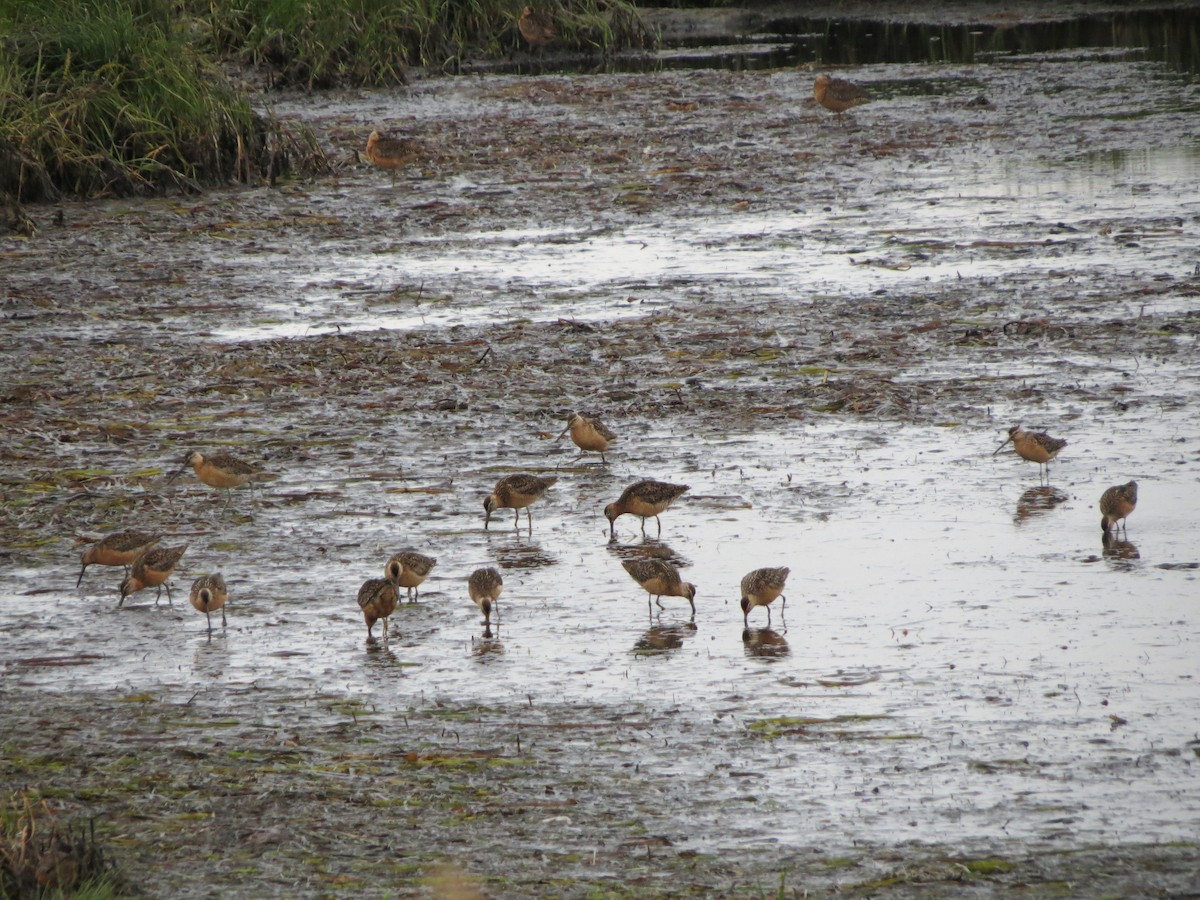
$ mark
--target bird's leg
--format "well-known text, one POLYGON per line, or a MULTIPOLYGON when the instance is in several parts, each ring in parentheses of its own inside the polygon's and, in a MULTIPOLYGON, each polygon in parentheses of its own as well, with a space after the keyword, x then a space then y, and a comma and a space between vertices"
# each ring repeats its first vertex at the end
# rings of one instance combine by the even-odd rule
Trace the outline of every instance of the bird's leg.
POLYGON ((661 522, 660 517, 656 515, 655 517, 657 525, 657 537, 661 537, 661 522))
POLYGON ((205 613, 206 611, 207 630, 209 635, 211 636, 212 630, 211 617, 210 613, 206 608, 205 613))

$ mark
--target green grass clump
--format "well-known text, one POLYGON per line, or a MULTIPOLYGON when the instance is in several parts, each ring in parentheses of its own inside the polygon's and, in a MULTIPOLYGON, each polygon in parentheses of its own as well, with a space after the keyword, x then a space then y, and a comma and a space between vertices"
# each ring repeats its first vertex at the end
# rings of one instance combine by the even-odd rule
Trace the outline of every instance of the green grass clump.
POLYGON ((111 861, 96 842, 93 828, 67 826, 60 822, 44 801, 27 792, 10 795, 0 810, 0 897, 24 897, 67 896, 100 900, 127 895, 111 861))
MULTIPOLYGON (((464 59, 473 57, 500 58, 524 47, 516 26, 526 0, 238 0, 184 0, 212 52, 221 57, 239 56, 252 66, 268 69, 273 83, 310 89, 344 85, 383 85, 404 82, 407 66, 457 71, 464 59)), ((631 0, 532 0, 531 5, 551 18, 559 32, 558 48, 605 51, 611 47, 641 45, 650 39, 631 0)))
POLYGON ((0 0, 0 79, 0 195, 22 202, 52 199, 62 193, 87 197, 153 193, 171 187, 195 190, 200 184, 242 180, 286 169, 287 155, 277 152, 281 141, 211 64, 192 49, 187 30, 173 17, 166 0, 0 0))

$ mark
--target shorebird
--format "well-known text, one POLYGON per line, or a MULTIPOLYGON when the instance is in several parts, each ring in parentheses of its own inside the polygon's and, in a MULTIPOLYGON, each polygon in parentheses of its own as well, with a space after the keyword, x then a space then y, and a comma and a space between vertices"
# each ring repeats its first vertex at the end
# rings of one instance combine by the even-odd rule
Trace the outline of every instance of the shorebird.
POLYGON ((141 552, 157 543, 161 538, 161 534, 154 534, 135 531, 121 531, 109 535, 85 549, 81 557, 82 566, 77 581, 78 588, 88 565, 117 566, 129 567, 141 552))
POLYGON ((531 531, 532 525, 530 506, 544 495, 547 489, 557 482, 557 476, 536 476, 525 473, 518 473, 503 477, 496 484, 492 493, 484 499, 485 519, 485 531, 489 524, 491 515, 497 508, 514 508, 516 517, 513 524, 519 527, 519 510, 525 507, 531 531))
POLYGON ((388 638, 388 618, 395 611, 398 601, 398 591, 396 585, 386 578, 376 578, 365 581, 358 591, 357 602, 363 613, 369 638, 373 637, 373 627, 377 620, 383 620, 383 630, 385 642, 388 638))
POLYGON ((484 616, 485 625, 490 626, 491 614, 494 606, 498 615, 498 600, 503 588, 503 582, 500 572, 494 567, 476 569, 470 576, 468 580, 468 589, 470 597, 480 609, 484 616))
POLYGON ((535 46, 544 45, 554 40, 557 36, 557 29, 552 20, 547 14, 535 10, 529 6, 525 6, 518 21, 518 30, 528 43, 535 46))
POLYGON ((1060 450, 1068 444, 1066 440, 1053 438, 1044 433, 1024 431, 1019 424, 1008 429, 1008 436, 993 453, 993 457, 1011 441, 1017 454, 1022 458, 1039 464, 1039 477, 1044 464, 1046 482, 1049 478, 1049 462, 1054 459, 1060 450))
POLYGON ((396 171, 410 164, 416 156, 416 145, 410 140, 383 138, 376 129, 368 137, 364 157, 374 166, 391 170, 393 186, 395 183, 396 171))
POLYGON ((195 471, 197 476, 204 484, 226 491, 225 507, 230 502, 232 489, 249 484, 253 497, 253 483, 273 480, 279 476, 258 469, 224 451, 207 456, 197 451, 191 451, 186 456, 180 468, 168 478, 168 483, 172 482, 190 465, 195 471))
MULTIPOLYGON (((768 568, 755 569, 744 576, 741 582, 741 595, 740 606, 744 614, 744 627, 748 627, 748 614, 754 607, 763 606, 768 610, 768 628, 771 620, 770 604, 781 595, 790 571, 788 567, 768 568)), ((786 596, 783 595, 781 616, 786 607, 786 596)))
POLYGON ((694 599, 696 592, 696 585, 682 581, 679 571, 672 564, 659 560, 633 560, 622 562, 623 567, 636 582, 648 592, 648 607, 653 613, 650 603, 651 597, 657 597, 657 605, 662 608, 661 597, 666 596, 676 596, 688 599, 694 617, 695 611, 694 599))
POLYGON ((1104 491, 1099 502, 1099 507, 1102 514, 1101 530, 1106 534, 1114 530, 1117 522, 1121 521, 1123 531, 1128 515, 1136 509, 1138 484, 1134 479, 1125 484, 1111 487, 1104 491))
POLYGON ((427 577, 438 561, 434 558, 412 551, 402 551, 393 555, 388 561, 385 567, 385 577, 398 587, 406 588, 409 602, 415 602, 419 597, 418 587, 427 577))
POLYGON ((658 534, 661 535, 661 522, 658 516, 664 511, 679 497, 689 489, 689 485, 679 485, 647 479, 634 483, 626 488, 616 502, 606 505, 604 512, 610 523, 610 537, 615 538, 615 520, 624 514, 631 514, 642 518, 642 534, 645 535, 645 520, 653 516, 658 524, 658 534))
POLYGON ((189 600, 191 604, 196 610, 205 614, 208 622, 208 632, 212 633, 211 611, 221 610, 221 622, 222 628, 226 627, 226 618, 224 608, 228 598, 226 586, 221 574, 217 573, 198 577, 192 584, 189 600))
POLYGON ((130 575, 121 582, 119 608, 127 596, 149 587, 158 588, 155 602, 157 606, 164 584, 167 589, 169 605, 173 605, 170 588, 167 582, 179 560, 187 548, 187 544, 176 547, 159 547, 151 546, 142 551, 132 563, 130 575))
POLYGON ((833 77, 823 72, 815 80, 813 91, 814 98, 822 106, 840 115, 850 108, 868 102, 871 98, 870 93, 864 88, 848 80, 833 77))
POLYGON ((605 452, 612 444, 618 440, 618 436, 603 424, 599 418, 574 412, 569 416, 567 426, 556 440, 560 439, 569 432, 573 443, 582 451, 576 459, 583 457, 583 452, 597 452, 601 454, 602 462, 606 463, 605 452))

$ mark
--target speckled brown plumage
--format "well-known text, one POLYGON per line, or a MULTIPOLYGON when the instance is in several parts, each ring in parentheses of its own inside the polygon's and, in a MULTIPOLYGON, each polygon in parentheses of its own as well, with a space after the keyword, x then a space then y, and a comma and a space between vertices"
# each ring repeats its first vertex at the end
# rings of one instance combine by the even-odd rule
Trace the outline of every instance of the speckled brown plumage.
POLYGON ((357 602, 363 613, 369 637, 373 637, 373 625, 382 619, 385 642, 388 638, 388 619, 398 606, 398 591, 396 585, 386 578, 379 578, 366 580, 358 591, 357 602))
MULTIPOLYGON (((754 608, 760 606, 767 607, 769 627, 771 619, 770 605, 776 598, 781 597, 790 569, 785 567, 755 569, 746 574, 741 581, 741 595, 740 606, 744 614, 744 625, 748 626, 748 614, 754 608)), ((786 608, 786 597, 783 596, 781 607, 786 608)))
POLYGON ((81 568, 77 581, 77 589, 80 585, 84 574, 88 565, 117 566, 130 566, 140 553, 157 543, 162 535, 130 530, 111 534, 85 549, 81 556, 81 568))
POLYGON ((417 157, 417 145, 414 141, 407 139, 386 138, 380 135, 377 130, 373 130, 368 138, 364 155, 368 162, 377 167, 392 170, 394 183, 395 171, 410 164, 417 157))
POLYGON ((519 473, 502 477, 496 484, 491 494, 484 499, 485 519, 485 530, 490 522, 491 515, 497 508, 512 508, 516 511, 514 524, 519 524, 519 512, 522 508, 526 509, 530 528, 532 527, 531 513, 528 508, 545 494, 547 490, 557 482, 557 476, 536 476, 526 473, 519 473))
POLYGON ((825 72, 816 77, 813 91, 814 97, 820 105, 836 113, 840 114, 853 107, 868 102, 871 98, 870 93, 864 88, 848 80, 832 77, 825 72))
POLYGON ((1060 450, 1068 445, 1066 440, 1051 437, 1047 434, 1039 432, 1028 432, 1022 429, 1020 425, 1014 425, 1008 431, 1008 436, 994 452, 993 456, 1000 452, 1008 443, 1012 441, 1016 453, 1022 458, 1039 464, 1039 475, 1044 465, 1047 481, 1049 474, 1049 462, 1054 459, 1060 450))
POLYGON ((208 456, 197 451, 191 451, 186 456, 180 468, 167 480, 169 484, 191 465, 200 481, 209 486, 226 491, 226 506, 228 503, 233 489, 248 485, 253 489, 253 483, 274 480, 278 476, 251 465, 223 450, 208 456))
POLYGON ((127 596, 149 587, 157 587, 155 604, 158 604, 163 586, 166 586, 169 604, 173 605, 170 588, 168 580, 186 549, 187 544, 176 547, 162 547, 152 546, 143 551, 132 563, 130 575, 121 582, 119 608, 127 596))
POLYGON ((615 522, 621 515, 631 514, 642 518, 642 533, 645 534, 645 520, 653 516, 658 524, 658 533, 661 534, 661 520, 657 517, 690 488, 688 485, 679 485, 648 479, 632 483, 623 491, 618 500, 606 506, 604 512, 610 523, 610 536, 615 537, 615 522))
POLYGON ((590 416, 575 411, 569 417, 567 426, 558 438, 569 432, 573 443, 583 452, 599 452, 603 462, 607 462, 604 453, 619 439, 598 417, 590 416))
POLYGON ((189 599, 191 604, 196 610, 205 614, 208 624, 208 632, 212 632, 211 612, 221 610, 221 627, 226 627, 226 617, 224 609, 228 598, 227 588, 221 573, 215 573, 198 577, 192 584, 189 599))
POLYGON ((661 597, 666 596, 676 596, 688 599, 693 616, 695 612, 694 600, 696 592, 695 585, 683 581, 678 570, 672 564, 659 560, 632 560, 621 563, 628 573, 648 594, 648 607, 652 597, 657 598, 656 602, 661 607, 661 597))
POLYGON ((557 29, 550 17, 545 13, 535 10, 529 6, 525 6, 518 21, 518 29, 523 38, 530 44, 535 46, 547 44, 557 37, 557 29))
POLYGON ((1101 530, 1106 533, 1114 529, 1118 521, 1124 523, 1128 515, 1133 512, 1137 504, 1138 483, 1132 480, 1125 484, 1111 487, 1104 491, 1099 502, 1099 507, 1102 514, 1101 530))
POLYGON ((388 561, 385 567, 385 577, 399 587, 406 588, 409 602, 415 602, 419 597, 418 586, 423 583, 437 563, 437 559, 412 551, 402 551, 393 555, 388 561))
POLYGON ((498 617, 498 600, 503 588, 503 582, 501 574, 495 567, 478 568, 468 577, 468 591, 471 598, 476 604, 484 615, 485 624, 490 624, 491 614, 495 607, 498 617))

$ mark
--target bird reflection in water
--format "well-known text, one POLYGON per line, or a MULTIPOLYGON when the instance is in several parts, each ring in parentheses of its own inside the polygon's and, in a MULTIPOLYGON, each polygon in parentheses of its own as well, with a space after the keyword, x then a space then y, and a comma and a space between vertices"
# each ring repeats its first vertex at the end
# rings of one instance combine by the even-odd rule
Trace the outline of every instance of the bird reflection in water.
POLYGON ((496 622, 494 629, 491 624, 485 625, 481 637, 472 636, 472 656, 481 661, 485 661, 504 654, 505 649, 499 635, 500 627, 496 622))
POLYGON ((679 568, 687 568, 692 565, 691 561, 677 553, 668 545, 659 539, 647 538, 638 543, 619 543, 610 541, 606 547, 607 551, 619 561, 634 560, 658 560, 669 563, 679 568))
POLYGON ((778 659, 790 655, 790 648, 786 639, 783 635, 770 628, 745 628, 742 634, 745 655, 749 657, 755 657, 767 659, 778 659))
POLYGON ((397 656, 390 648, 387 642, 374 636, 368 636, 365 643, 366 659, 367 667, 374 669, 383 669, 400 668, 400 662, 397 656))
POLYGON ((1064 491, 1045 485, 1025 490, 1019 497, 1014 516, 1014 523, 1020 525, 1030 519, 1044 514, 1070 498, 1064 491))
POLYGON ((1102 537, 1103 555, 1106 559, 1125 560, 1135 560, 1140 559, 1140 554, 1137 548, 1132 542, 1117 537, 1115 532, 1104 532, 1102 537))
POLYGON ((673 625, 658 625, 650 627, 635 641, 633 652, 641 654, 664 653, 679 649, 683 646, 684 640, 693 637, 697 631, 697 627, 693 621, 681 624, 673 625))
POLYGON ((216 632, 215 641, 213 632, 207 633, 205 641, 197 645, 193 658, 193 670, 198 675, 211 678, 216 678, 226 673, 229 663, 229 649, 226 631, 216 632))

